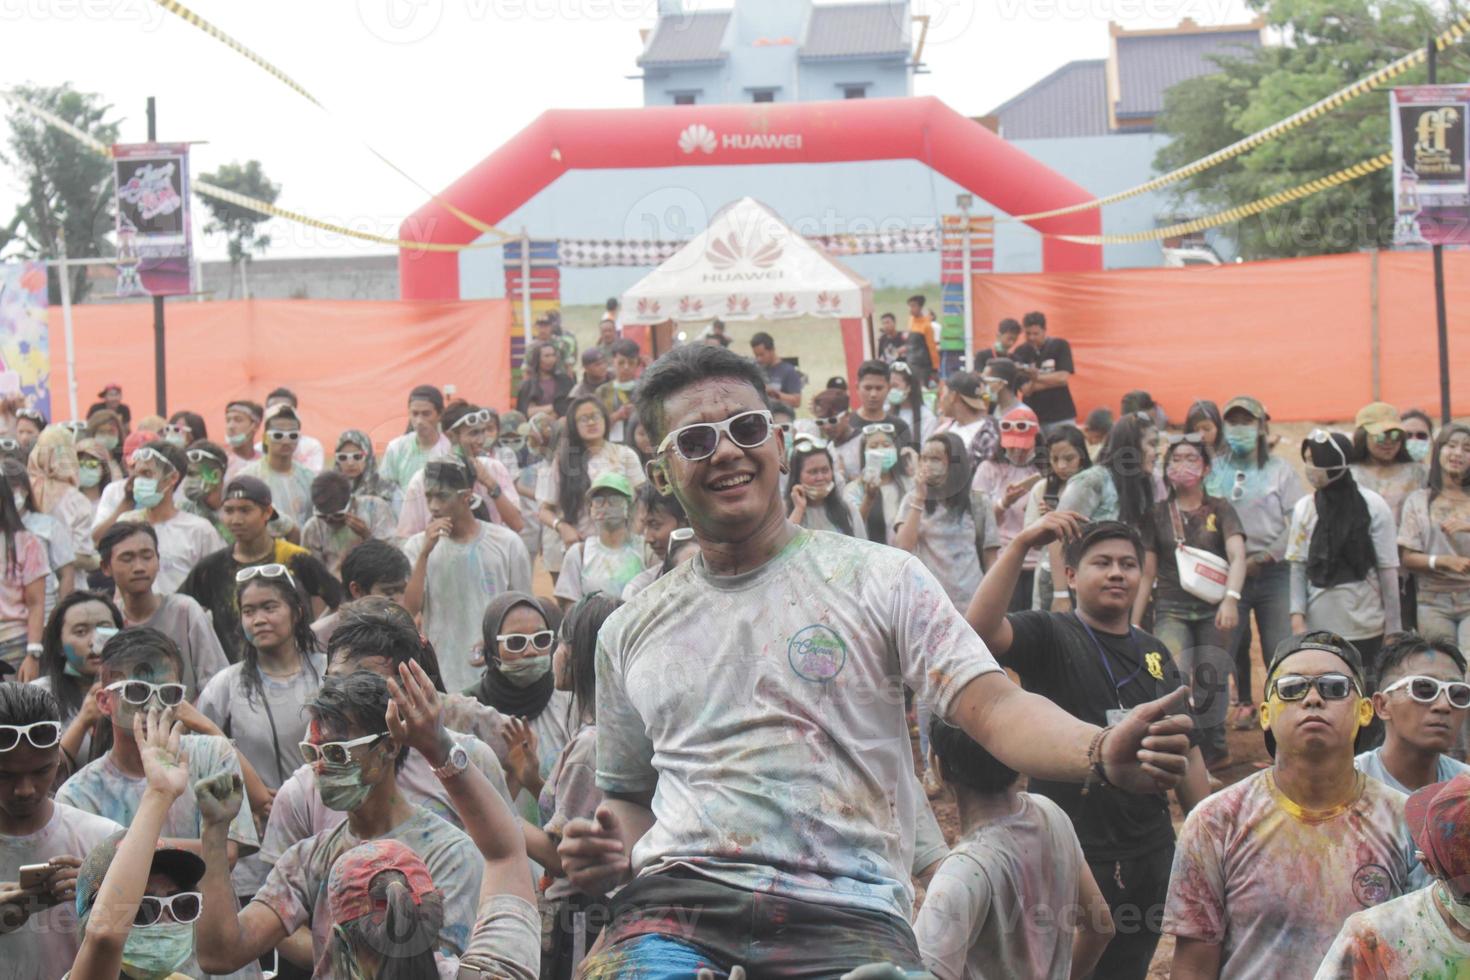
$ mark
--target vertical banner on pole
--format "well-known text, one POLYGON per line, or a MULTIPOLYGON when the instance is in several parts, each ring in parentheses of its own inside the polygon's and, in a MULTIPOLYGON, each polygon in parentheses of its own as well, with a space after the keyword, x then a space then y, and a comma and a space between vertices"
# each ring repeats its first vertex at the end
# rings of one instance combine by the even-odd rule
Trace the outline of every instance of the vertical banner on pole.
POLYGON ((194 292, 190 211, 189 196, 188 143, 145 143, 141 144, 115 144, 112 149, 116 162, 118 265, 117 295, 121 297, 182 295, 194 292))
POLYGON ((1470 151, 1470 129, 1466 118, 1470 108, 1470 85, 1427 85, 1395 88, 1392 92, 1391 116, 1394 148, 1395 243, 1399 245, 1470 245, 1470 170, 1466 169, 1470 151))
POLYGON ((49 335, 47 320, 47 276, 45 263, 38 261, 0 262, 0 398, 22 397, 26 407, 32 408, 51 418, 49 335))

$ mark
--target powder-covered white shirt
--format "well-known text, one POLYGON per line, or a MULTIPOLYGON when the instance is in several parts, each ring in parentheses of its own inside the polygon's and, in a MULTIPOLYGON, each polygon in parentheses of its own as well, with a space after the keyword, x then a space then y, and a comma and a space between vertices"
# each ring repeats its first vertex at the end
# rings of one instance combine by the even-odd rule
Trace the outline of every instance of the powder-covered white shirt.
MULTIPOLYGON (((471 652, 482 640, 482 620, 486 606, 494 596, 506 591, 532 592, 531 562, 519 535, 502 526, 479 521, 479 534, 471 541, 460 543, 447 536, 437 542, 428 559, 422 613, 423 630, 436 650, 446 690, 460 693, 478 681, 484 668, 470 664, 471 652)), ((417 533, 404 544, 404 552, 412 566, 425 546, 425 532, 417 533)))
POLYGON ((956 696, 971 680, 1001 668, 922 563, 905 553, 834 533, 802 531, 760 568, 735 576, 711 576, 701 556, 682 564, 614 613, 600 631, 597 656, 598 786, 608 793, 653 792, 654 825, 633 849, 632 864, 641 875, 681 866, 737 888, 910 917, 915 779, 902 777, 913 765, 902 690, 906 684, 947 718, 956 696))
POLYGON ((602 543, 599 537, 595 536, 575 544, 566 551, 554 592, 554 596, 574 602, 595 592, 601 592, 614 597, 621 597, 625 587, 644 569, 641 547, 631 538, 618 548, 609 548, 602 543))
POLYGON ((985 980, 1007 977, 1065 980, 1070 974, 1075 920, 1065 913, 1076 908, 1085 857, 1069 817, 1054 803, 1043 796, 1021 793, 1017 812, 986 824, 959 840, 930 883, 913 927, 924 963, 940 980, 985 980))
POLYGON ((1436 907, 1435 893, 1443 886, 1435 885, 1411 893, 1381 905, 1354 913, 1347 920, 1315 974, 1316 980, 1455 980, 1470 972, 1470 945, 1453 933, 1436 907))
POLYGON ((1404 795, 1359 773, 1357 793, 1349 803, 1327 811, 1303 811, 1276 788, 1272 770, 1262 771, 1208 797, 1191 812, 1178 838, 1163 922, 1164 933, 1222 945, 1219 980, 1265 980, 1312 976, 1347 917, 1405 893, 1413 858, 1407 848, 1408 832, 1404 819, 1404 795))
MULTIPOLYGON (((79 950, 78 922, 74 902, 64 902, 43 911, 33 912, 19 929, 0 937, 0 976, 17 980, 54 980, 69 970, 79 950)), ((0 881, 18 882, 20 866, 45 863, 53 858, 65 855, 84 860, 93 847, 123 828, 116 821, 56 802, 50 820, 36 833, 23 836, 0 836, 0 881)))

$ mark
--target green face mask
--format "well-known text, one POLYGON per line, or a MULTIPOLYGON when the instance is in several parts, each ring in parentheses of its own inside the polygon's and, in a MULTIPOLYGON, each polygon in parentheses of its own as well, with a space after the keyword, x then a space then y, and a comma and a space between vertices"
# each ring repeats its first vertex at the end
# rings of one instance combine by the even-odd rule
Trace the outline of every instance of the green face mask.
POLYGON ((514 685, 521 687, 527 687, 539 680, 551 669, 551 654, 527 657, 513 662, 500 662, 498 668, 501 674, 514 685))
POLYGON ((355 762, 342 766, 325 765, 317 777, 318 790, 324 806, 338 812, 349 812, 358 808, 372 791, 373 786, 362 784, 362 763, 355 762))
POLYGON ((170 922, 146 927, 133 927, 125 943, 122 960, 122 973, 133 980, 162 980, 172 975, 191 959, 194 949, 194 927, 192 923, 183 924, 170 922))

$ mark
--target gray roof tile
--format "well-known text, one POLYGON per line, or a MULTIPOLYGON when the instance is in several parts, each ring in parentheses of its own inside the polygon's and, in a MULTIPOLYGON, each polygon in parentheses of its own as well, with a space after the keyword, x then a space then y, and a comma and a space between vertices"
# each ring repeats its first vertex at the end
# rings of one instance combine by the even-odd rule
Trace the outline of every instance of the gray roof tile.
POLYGON ((999 118, 1001 136, 1010 140, 1108 135, 1109 131, 1106 85, 1106 60, 1098 59, 1072 61, 991 112, 999 118))
POLYGON ((1117 38, 1118 75, 1121 90, 1116 112, 1121 119, 1156 115, 1163 110, 1165 93, 1174 85, 1184 80, 1217 73, 1220 69, 1209 57, 1216 55, 1243 57, 1262 46, 1259 30, 1185 35, 1121 36, 1117 38))
POLYGON ((638 63, 643 66, 664 65, 718 61, 726 57, 721 46, 731 14, 730 10, 670 15, 660 18, 638 63))
POLYGON ((904 56, 909 53, 908 23, 909 17, 907 3, 881 2, 856 3, 813 7, 805 41, 800 56, 805 59, 904 56))

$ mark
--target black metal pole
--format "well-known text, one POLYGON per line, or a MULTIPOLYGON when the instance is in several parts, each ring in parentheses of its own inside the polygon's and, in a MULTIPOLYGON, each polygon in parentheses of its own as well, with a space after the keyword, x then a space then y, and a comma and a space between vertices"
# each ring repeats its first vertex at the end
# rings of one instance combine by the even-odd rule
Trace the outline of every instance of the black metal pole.
MULTIPOLYGON (((164 297, 157 296, 152 298, 154 318, 154 354, 156 413, 167 418, 166 372, 165 353, 165 324, 164 297)), ((149 96, 147 100, 146 114, 147 118, 147 138, 150 143, 157 141, 155 97, 149 96)))
MULTIPOLYGON (((1451 409, 1447 316, 1443 246, 1437 244, 1432 246, 1437 323, 1440 400, 1442 423, 1447 424, 1452 420, 1451 409)), ((1427 48, 1428 80, 1429 84, 1437 84, 1437 46, 1432 38, 1427 48)))

